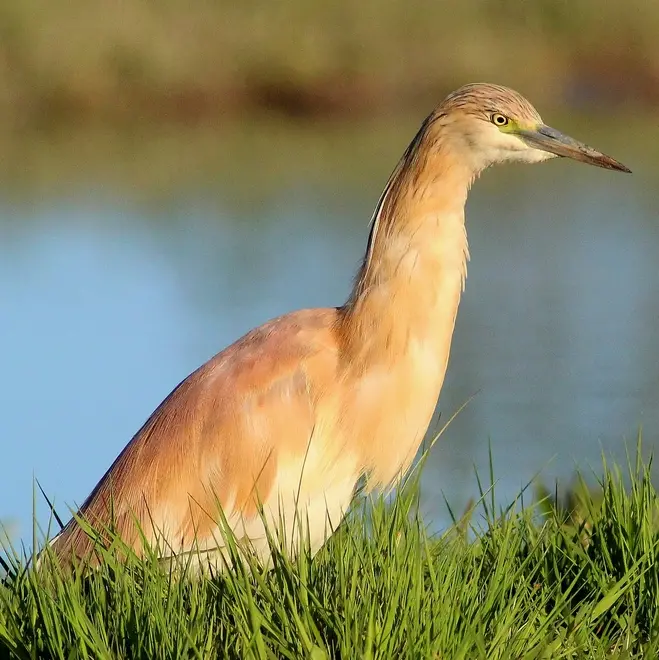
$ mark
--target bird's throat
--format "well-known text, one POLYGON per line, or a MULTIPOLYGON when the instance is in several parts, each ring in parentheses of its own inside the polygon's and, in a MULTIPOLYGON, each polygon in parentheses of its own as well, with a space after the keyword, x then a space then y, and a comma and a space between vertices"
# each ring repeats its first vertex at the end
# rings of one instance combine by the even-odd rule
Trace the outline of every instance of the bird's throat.
MULTIPOLYGON (((367 426, 357 436, 372 437, 371 444, 362 448, 362 470, 368 475, 368 486, 390 484, 410 465, 426 432, 436 406, 446 372, 457 311, 466 276, 468 249, 464 218, 464 204, 470 180, 459 168, 449 168, 442 172, 428 168, 412 178, 390 181, 389 197, 385 196, 372 230, 367 254, 350 298, 341 310, 342 370, 349 394, 343 404, 343 418, 352 430, 367 426)), ((411 174, 402 168, 396 176, 405 177, 411 174)))
POLYGON ((343 335, 346 356, 356 368, 368 369, 370 365, 395 364, 409 354, 411 345, 422 345, 429 355, 443 365, 440 386, 448 357, 455 319, 466 276, 469 255, 464 219, 464 206, 471 179, 469 171, 445 159, 443 168, 433 167, 433 159, 427 158, 423 163, 425 167, 412 173, 403 161, 387 186, 373 225, 368 251, 349 300, 342 309, 343 335))

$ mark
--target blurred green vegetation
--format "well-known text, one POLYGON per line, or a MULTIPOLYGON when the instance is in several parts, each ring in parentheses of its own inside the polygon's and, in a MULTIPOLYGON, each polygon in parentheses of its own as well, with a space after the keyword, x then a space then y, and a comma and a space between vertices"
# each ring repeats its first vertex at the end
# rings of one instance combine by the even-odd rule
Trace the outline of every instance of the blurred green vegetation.
MULTIPOLYGON (((273 197, 301 187, 341 198, 346 196, 365 201, 361 216, 349 220, 365 223, 389 173, 420 124, 425 110, 384 117, 355 121, 340 118, 318 122, 298 122, 266 116, 216 124, 204 122, 193 126, 160 122, 130 126, 92 122, 77 126, 66 125, 52 129, 0 130, 0 196, 7 202, 51 205, 58 200, 67 200, 91 193, 121 199, 130 204, 157 204, 194 192, 231 208, 238 216, 272 201, 273 197), (363 195, 364 189, 371 191, 370 197, 363 195)), ((652 114, 600 116, 589 113, 568 115, 562 112, 543 111, 544 118, 552 125, 620 157, 633 168, 641 187, 643 173, 655 178, 659 161, 659 142, 647 138, 655 129, 656 120, 652 114)), ((519 185, 527 177, 537 177, 536 172, 520 166, 508 172, 497 172, 497 177, 509 177, 519 185)), ((0 226, 10 218, 0 216, 0 226)))
POLYGON ((251 108, 269 108, 296 115, 369 114, 426 105, 461 83, 479 79, 513 85, 540 103, 598 106, 656 104, 659 100, 659 4, 645 0, 630 0, 602 3, 595 0, 537 0, 528 3, 511 0, 372 0, 314 3, 298 0, 228 2, 167 0, 125 0, 115 3, 91 0, 54 3, 43 0, 4 0, 0 5, 0 115, 19 123, 72 121, 91 116, 116 121, 163 119, 187 121, 224 115, 251 108))

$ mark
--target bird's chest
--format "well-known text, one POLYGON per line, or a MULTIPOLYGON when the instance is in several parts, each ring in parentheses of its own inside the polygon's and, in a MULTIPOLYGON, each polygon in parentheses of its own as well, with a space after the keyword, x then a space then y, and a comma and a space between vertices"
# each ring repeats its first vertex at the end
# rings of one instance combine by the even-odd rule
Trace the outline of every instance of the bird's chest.
POLYGON ((365 468, 376 483, 388 483, 411 463, 426 432, 436 406, 447 366, 455 320, 464 280, 467 251, 464 226, 456 221, 455 227, 443 228, 442 240, 428 239, 423 247, 410 243, 401 252, 389 277, 372 287, 361 307, 361 329, 358 349, 353 354, 342 401, 340 422, 345 446, 360 446, 365 468))
POLYGON ((446 367, 446 357, 434 342, 413 337, 409 340, 407 348, 395 361, 372 366, 354 385, 350 402, 346 404, 347 414, 344 419, 343 431, 349 444, 359 443, 367 469, 371 472, 376 483, 387 483, 410 464, 426 432, 436 406, 446 367))

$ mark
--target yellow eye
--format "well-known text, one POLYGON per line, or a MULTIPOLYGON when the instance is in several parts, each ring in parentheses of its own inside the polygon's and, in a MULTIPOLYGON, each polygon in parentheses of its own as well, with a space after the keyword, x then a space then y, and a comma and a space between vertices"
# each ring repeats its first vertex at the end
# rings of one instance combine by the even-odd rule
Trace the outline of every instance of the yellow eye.
POLYGON ((509 118, 499 113, 494 113, 491 117, 491 121, 497 126, 501 127, 507 125, 509 122, 509 118))

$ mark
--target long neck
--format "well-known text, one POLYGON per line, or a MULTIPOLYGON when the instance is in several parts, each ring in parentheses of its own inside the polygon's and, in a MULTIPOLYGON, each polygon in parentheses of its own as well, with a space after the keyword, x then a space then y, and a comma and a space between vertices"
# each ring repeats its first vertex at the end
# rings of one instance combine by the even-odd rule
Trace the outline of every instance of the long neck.
POLYGON ((387 184, 374 216, 367 252, 350 297, 342 310, 342 332, 346 356, 352 365, 364 371, 374 364, 394 364, 409 352, 410 344, 421 342, 443 366, 439 386, 445 371, 458 306, 466 275, 466 263, 469 257, 464 220, 464 207, 468 190, 474 177, 473 171, 451 152, 449 145, 442 142, 441 135, 433 134, 427 121, 410 145, 387 184))

